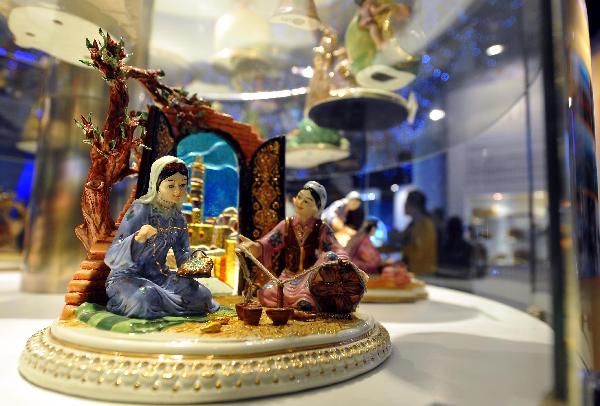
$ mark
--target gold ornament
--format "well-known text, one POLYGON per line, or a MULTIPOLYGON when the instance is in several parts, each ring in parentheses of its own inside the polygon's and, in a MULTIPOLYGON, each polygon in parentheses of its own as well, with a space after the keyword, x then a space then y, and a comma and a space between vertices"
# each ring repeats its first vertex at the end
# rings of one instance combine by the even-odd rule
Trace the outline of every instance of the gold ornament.
POLYGON ((187 277, 204 278, 211 277, 212 271, 214 264, 213 260, 209 257, 201 250, 196 250, 191 254, 189 259, 177 270, 177 274, 183 277, 187 277), (196 257, 195 255, 198 251, 203 257, 196 257))

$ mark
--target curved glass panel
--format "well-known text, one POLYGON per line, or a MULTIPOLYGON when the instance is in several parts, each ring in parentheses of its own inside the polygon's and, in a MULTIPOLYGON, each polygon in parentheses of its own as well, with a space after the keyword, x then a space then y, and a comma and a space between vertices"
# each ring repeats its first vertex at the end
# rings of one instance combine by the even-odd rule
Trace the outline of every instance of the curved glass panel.
MULTIPOLYGON (((346 212, 345 225, 358 233, 370 219, 378 225, 370 239, 385 262, 401 261, 427 283, 451 287, 493 298, 546 318, 551 314, 549 241, 548 196, 547 190, 540 43, 539 9, 537 5, 518 1, 506 2, 481 1, 459 2, 419 2, 413 23, 421 26, 425 35, 416 80, 396 93, 408 99, 413 94, 420 105, 413 123, 407 121, 385 131, 340 132, 350 145, 348 158, 313 167, 286 169, 287 193, 294 194, 308 180, 317 180, 328 190, 328 205, 341 200, 351 191, 358 191, 361 198, 360 208, 346 212), (421 263, 414 259, 420 255, 409 242, 418 240, 427 241, 427 260, 421 263), (424 202, 421 213, 415 213, 413 201, 416 191, 422 195, 424 202)), ((222 102, 223 108, 232 115, 256 123, 267 137, 291 132, 303 116, 304 95, 274 101, 222 102)))
MULTIPOLYGON (((419 106, 413 123, 407 121, 385 131, 343 135, 350 139, 364 137, 369 146, 385 145, 386 154, 370 151, 368 156, 376 158, 365 163, 370 170, 380 170, 395 166, 399 155, 403 158, 417 159, 442 150, 479 134, 509 112, 526 93, 540 71, 538 12, 533 7, 520 1, 500 2, 477 0, 465 0, 454 2, 434 0, 415 3, 413 16, 408 26, 396 33, 396 40, 421 56, 416 68, 416 79, 395 93, 407 98, 413 93, 419 106), (410 33, 421 32, 419 36, 410 33)), ((218 82, 207 65, 197 66, 195 84, 190 83, 187 89, 214 100, 223 99, 224 109, 239 119, 259 122, 264 135, 268 138, 292 132, 303 115, 305 96, 297 89, 304 89, 308 84, 310 74, 299 68, 312 65, 311 50, 320 34, 313 35, 312 40, 297 40, 299 33, 286 37, 290 28, 275 23, 271 27, 272 44, 288 37, 287 46, 279 48, 279 55, 295 56, 279 65, 273 61, 268 70, 261 70, 234 78, 225 75, 222 82, 239 86, 220 93, 198 85, 198 78, 205 76, 212 85, 218 82), (252 102, 249 110, 247 100, 263 97, 265 92, 277 92, 277 99, 252 102), (250 109, 256 118, 246 117, 250 109), (240 102, 231 101, 238 95, 240 102)), ((319 16, 338 33, 338 43, 348 46, 344 34, 356 11, 356 4, 351 1, 319 4, 319 16)), ((256 14, 266 13, 262 6, 252 6, 256 14)), ((341 166, 334 171, 354 171, 353 167, 341 166)))

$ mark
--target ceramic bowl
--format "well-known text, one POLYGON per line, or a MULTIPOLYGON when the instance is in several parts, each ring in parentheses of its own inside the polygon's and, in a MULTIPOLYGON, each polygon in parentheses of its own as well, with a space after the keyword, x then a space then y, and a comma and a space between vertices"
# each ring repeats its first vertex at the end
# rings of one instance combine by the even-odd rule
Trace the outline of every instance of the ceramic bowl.
POLYGON ((259 324, 262 313, 262 307, 256 306, 245 306, 243 312, 243 319, 246 324, 255 326, 259 324))
POLYGON ((266 313, 268 317, 272 320, 273 324, 277 326, 282 325, 286 325, 289 319, 293 313, 293 309, 288 307, 284 308, 270 308, 266 309, 266 313))
POLYGON ((239 319, 243 321, 244 319, 244 307, 247 306, 243 303, 236 303, 235 306, 236 312, 239 319))

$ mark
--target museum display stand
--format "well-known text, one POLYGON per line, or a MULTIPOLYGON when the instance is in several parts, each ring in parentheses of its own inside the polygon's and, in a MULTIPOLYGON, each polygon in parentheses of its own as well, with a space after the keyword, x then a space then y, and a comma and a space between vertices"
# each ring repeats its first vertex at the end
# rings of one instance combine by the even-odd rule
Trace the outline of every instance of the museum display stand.
POLYGON ((152 333, 141 335, 100 331, 83 324, 75 329, 72 322, 57 322, 35 334, 29 339, 20 361, 20 372, 28 380, 42 387, 78 396, 114 401, 174 403, 198 403, 254 397, 291 392, 331 384, 348 379, 374 368, 389 356, 391 349, 388 332, 370 316, 358 315, 347 327, 327 332, 327 325, 321 322, 299 322, 299 325, 272 327, 267 319, 258 326, 240 326, 249 337, 239 338, 224 338, 207 335, 152 333), (315 331, 306 335, 287 335, 286 330, 293 327, 297 330, 315 331))
MULTIPOLYGON (((430 405, 435 403, 471 405, 539 404, 551 392, 552 332, 548 325, 518 310, 494 301, 450 289, 428 286, 429 300, 403 304, 360 304, 360 314, 370 314, 390 332, 391 354, 381 366, 354 378, 314 390, 306 390, 278 396, 236 401, 235 405, 252 405, 258 402, 265 406, 285 405, 384 404, 430 405)), ((47 371, 49 383, 40 387, 29 382, 20 374, 18 366, 24 342, 33 334, 40 347, 31 357, 43 350, 42 341, 49 333, 49 326, 62 305, 62 295, 27 294, 19 291, 20 276, 18 272, 0 273, 0 315, 4 328, 0 349, 3 366, 0 370, 0 386, 5 404, 105 405, 117 398, 111 398, 101 401, 72 396, 44 389, 56 378, 51 373, 65 370, 47 371)), ((105 391, 110 385, 117 390, 137 392, 132 387, 140 376, 132 376, 137 364, 124 364, 119 368, 131 371, 117 387, 115 377, 111 383, 99 384, 97 372, 87 368, 90 380, 81 383, 82 375, 62 376, 60 385, 83 386, 91 390, 84 397, 105 391)), ((156 391, 140 388, 137 396, 128 402, 142 402, 143 391, 177 396, 190 389, 173 392, 174 379, 170 381, 167 369, 163 380, 171 384, 156 391)), ((278 384, 289 384, 289 370, 278 375, 279 383, 264 381, 258 388, 275 390, 278 384)), ((205 394, 218 392, 216 387, 203 386, 195 395, 193 402, 200 401, 205 394)), ((310 371, 311 379, 324 379, 317 367, 307 363, 301 371, 310 371)), ((154 359, 158 369, 177 364, 178 360, 167 356, 164 360, 154 359)), ((243 381, 239 391, 255 386, 255 377, 249 382, 243 381)), ((346 377, 355 376, 349 364, 349 370, 335 371, 346 377)), ((334 364, 325 362, 321 364, 328 375, 334 364)), ((149 402, 156 404, 164 403, 154 396, 149 402)), ((360 358, 373 365, 366 354, 360 358)), ((117 373, 118 363, 111 368, 117 373)), ((206 361, 197 359, 197 366, 206 361)), ((182 356, 181 362, 190 358, 182 356)), ((43 375, 41 369, 36 374, 43 375)))

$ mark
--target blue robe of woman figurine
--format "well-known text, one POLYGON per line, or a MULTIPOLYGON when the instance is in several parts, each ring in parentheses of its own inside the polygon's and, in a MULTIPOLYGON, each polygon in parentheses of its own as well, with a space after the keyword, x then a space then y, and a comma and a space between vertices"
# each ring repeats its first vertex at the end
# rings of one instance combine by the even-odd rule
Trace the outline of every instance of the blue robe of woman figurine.
POLYGON ((180 210, 182 199, 186 196, 188 171, 185 163, 176 157, 166 156, 156 160, 152 166, 148 193, 135 201, 124 216, 115 238, 105 256, 105 262, 112 269, 105 284, 108 298, 107 310, 123 316, 148 319, 170 316, 203 315, 218 310, 219 306, 212 298, 211 291, 191 278, 181 277, 171 271, 165 263, 168 249, 173 248, 178 268, 189 258, 189 244, 187 224, 180 210))

